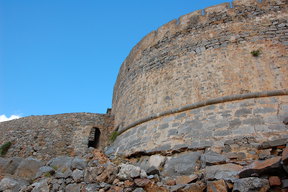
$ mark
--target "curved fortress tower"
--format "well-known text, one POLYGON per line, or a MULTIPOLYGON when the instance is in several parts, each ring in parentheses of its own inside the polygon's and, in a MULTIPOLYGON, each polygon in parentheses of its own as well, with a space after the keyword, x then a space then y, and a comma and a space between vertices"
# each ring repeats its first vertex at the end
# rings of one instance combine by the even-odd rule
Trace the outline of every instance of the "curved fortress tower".
POLYGON ((260 143, 274 139, 288 138, 288 53, 288 8, 286 0, 264 0, 260 2, 256 0, 239 0, 230 4, 226 3, 190 13, 168 23, 144 37, 133 49, 122 65, 114 89, 112 113, 115 117, 115 128, 120 135, 107 151, 108 154, 116 154, 131 157, 144 154, 167 153, 184 150, 195 150, 210 147, 224 146, 228 142, 236 138, 252 138, 253 142, 260 143))

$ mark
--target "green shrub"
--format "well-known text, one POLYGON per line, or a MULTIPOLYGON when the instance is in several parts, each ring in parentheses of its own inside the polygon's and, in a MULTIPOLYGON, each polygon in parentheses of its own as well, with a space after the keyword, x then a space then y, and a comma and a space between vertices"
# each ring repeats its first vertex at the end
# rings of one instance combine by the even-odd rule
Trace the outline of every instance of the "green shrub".
POLYGON ((44 175, 44 177, 51 177, 52 176, 50 172, 46 172, 44 175))
POLYGON ((8 151, 8 150, 12 144, 11 142, 8 142, 4 143, 2 146, 1 144, 0 151, 0 156, 4 156, 8 151))
POLYGON ((117 131, 115 131, 111 133, 109 140, 112 142, 114 142, 119 134, 117 131))
POLYGON ((251 55, 254 57, 256 57, 260 56, 261 52, 261 50, 257 49, 259 50, 255 50, 251 51, 251 55))

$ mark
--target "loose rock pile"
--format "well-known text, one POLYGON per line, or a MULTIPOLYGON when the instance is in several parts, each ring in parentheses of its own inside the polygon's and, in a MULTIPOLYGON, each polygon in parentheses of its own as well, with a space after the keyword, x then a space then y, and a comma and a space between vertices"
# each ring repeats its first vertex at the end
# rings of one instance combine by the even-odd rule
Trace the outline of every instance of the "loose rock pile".
POLYGON ((245 138, 241 140, 228 141, 226 146, 222 149, 211 148, 197 151, 184 151, 178 154, 165 155, 157 154, 145 157, 129 159, 124 159, 118 158, 110 160, 101 152, 97 150, 93 150, 88 154, 82 157, 73 157, 63 156, 57 157, 45 162, 32 158, 21 158, 17 157, 9 158, 0 158, 0 192, 44 192, 48 191, 87 192, 103 191, 118 192, 140 192, 144 191, 159 192, 173 191, 182 192, 200 192, 204 191, 213 192, 227 192, 225 191, 242 192, 259 191, 263 192, 270 191, 288 191, 288 153, 287 140, 278 140, 264 143, 260 146, 248 146, 246 137, 246 143, 245 138))

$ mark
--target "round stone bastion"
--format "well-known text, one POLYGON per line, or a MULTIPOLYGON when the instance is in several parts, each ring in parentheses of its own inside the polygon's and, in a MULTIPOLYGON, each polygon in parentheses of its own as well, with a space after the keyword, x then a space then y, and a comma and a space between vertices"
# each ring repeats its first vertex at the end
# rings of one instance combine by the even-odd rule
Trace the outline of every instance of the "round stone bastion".
POLYGON ((179 151, 204 149, 210 147, 224 146, 229 140, 239 138, 253 138, 252 140, 260 145, 271 140, 288 138, 288 10, 287 0, 238 0, 231 3, 225 3, 187 14, 166 24, 144 37, 132 50, 122 65, 114 89, 112 112, 115 118, 114 126, 119 135, 111 146, 107 148, 106 153, 131 157, 139 155, 162 153, 171 153, 179 151))

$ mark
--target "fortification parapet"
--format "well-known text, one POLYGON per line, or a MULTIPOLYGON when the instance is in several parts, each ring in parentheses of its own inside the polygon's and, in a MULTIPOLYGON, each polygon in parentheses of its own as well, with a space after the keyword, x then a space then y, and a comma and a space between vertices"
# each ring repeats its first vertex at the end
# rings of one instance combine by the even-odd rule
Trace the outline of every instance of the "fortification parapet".
POLYGON ((255 0, 239 0, 233 2, 231 8, 229 3, 225 3, 187 14, 164 25, 141 40, 133 49, 122 65, 114 89, 113 105, 112 112, 115 116, 115 127, 121 134, 119 138, 111 148, 115 147, 126 155, 136 154, 140 151, 154 151, 158 148, 179 145, 198 143, 223 144, 225 138, 247 135, 252 135, 267 139, 268 135, 278 137, 288 135, 283 120, 286 114, 288 80, 287 47, 288 36, 287 32, 288 24, 287 1, 281 0, 275 0, 259 2, 255 0), (205 112, 198 114, 194 111, 201 111, 210 107, 218 110, 211 116, 205 112), (271 113, 257 113, 266 107, 271 108, 271 113), (276 119, 272 124, 267 121, 267 114, 276 119), (137 141, 126 139, 132 135, 137 135, 137 141), (239 126, 231 126, 236 119, 240 121, 239 126), (248 110, 249 114, 237 116, 242 111, 248 110), (187 129, 200 135, 191 135, 185 130, 187 129), (252 124, 247 124, 252 119, 258 119, 252 124), (246 109, 242 109, 245 105, 251 106, 246 109), (227 106, 235 106, 233 110, 227 106), (223 124, 214 127, 218 123, 223 124), (277 111, 282 111, 280 115, 277 111), (161 142, 157 141, 160 137, 161 142), (278 124, 278 128, 274 127, 278 124))

